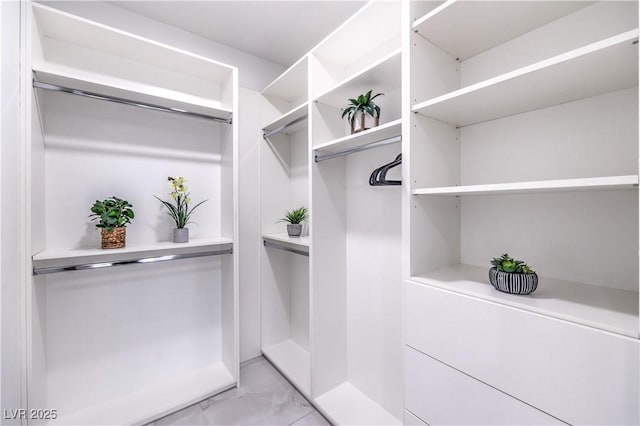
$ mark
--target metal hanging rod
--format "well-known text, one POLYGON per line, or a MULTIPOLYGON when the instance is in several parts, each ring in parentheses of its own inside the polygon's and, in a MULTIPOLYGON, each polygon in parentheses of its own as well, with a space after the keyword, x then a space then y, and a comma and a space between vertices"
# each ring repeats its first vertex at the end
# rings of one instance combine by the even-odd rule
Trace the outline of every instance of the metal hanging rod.
POLYGON ((265 247, 273 248, 282 250, 309 257, 309 253, 304 251, 288 247, 283 245, 272 243, 267 241, 263 241, 265 247))
POLYGON ((267 139, 268 138, 272 136, 281 132, 287 128, 297 123, 307 119, 308 115, 309 114, 306 114, 302 116, 295 119, 290 122, 283 125, 273 130, 266 132, 263 133, 263 138, 267 139))
POLYGON ((334 153, 321 155, 315 155, 315 161, 318 162, 342 156, 348 155, 353 153, 362 151, 402 141, 402 137, 403 136, 399 135, 368 143, 364 145, 354 148, 348 149, 334 153))
POLYGON ((78 89, 74 89, 58 85, 41 82, 34 79, 33 82, 33 87, 42 89, 67 93, 90 98, 122 104, 158 111, 186 115, 204 119, 211 120, 228 124, 232 124, 232 119, 220 117, 174 108, 157 105, 140 101, 134 101, 109 95, 105 95, 78 89))
POLYGON ((143 264, 185 259, 212 256, 228 254, 232 254, 234 250, 230 249, 209 251, 193 253, 178 254, 144 258, 107 262, 100 262, 83 264, 66 266, 62 266, 35 268, 33 270, 33 275, 42 275, 61 272, 72 271, 98 269, 112 267, 135 264, 143 264))

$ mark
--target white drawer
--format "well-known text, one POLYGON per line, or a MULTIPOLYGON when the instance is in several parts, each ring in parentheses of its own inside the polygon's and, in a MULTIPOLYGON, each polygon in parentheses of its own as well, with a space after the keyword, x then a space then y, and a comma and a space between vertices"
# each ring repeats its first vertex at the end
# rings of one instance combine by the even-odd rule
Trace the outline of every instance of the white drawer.
POLYGON ((552 415, 572 424, 639 424, 639 340, 610 334, 604 332, 419 284, 408 281, 406 285, 405 337, 406 344, 552 415))
POLYGON ((539 425, 564 424, 558 420, 479 381, 407 346, 406 351, 406 408, 431 425, 539 425))

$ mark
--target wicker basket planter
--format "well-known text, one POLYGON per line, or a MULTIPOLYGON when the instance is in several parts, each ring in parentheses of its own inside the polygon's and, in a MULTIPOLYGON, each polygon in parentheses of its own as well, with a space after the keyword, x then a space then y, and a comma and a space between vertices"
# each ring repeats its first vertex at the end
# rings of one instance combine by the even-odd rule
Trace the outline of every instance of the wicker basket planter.
POLYGON ((530 294, 536 290, 538 283, 538 277, 536 273, 525 274, 523 273, 512 273, 499 271, 494 267, 489 270, 489 279, 492 286, 499 291, 512 294, 526 295, 530 294))
POLYGON ((101 232, 102 241, 101 246, 104 249, 110 249, 121 248, 125 247, 126 239, 126 227, 117 227, 110 230, 102 229, 101 232))

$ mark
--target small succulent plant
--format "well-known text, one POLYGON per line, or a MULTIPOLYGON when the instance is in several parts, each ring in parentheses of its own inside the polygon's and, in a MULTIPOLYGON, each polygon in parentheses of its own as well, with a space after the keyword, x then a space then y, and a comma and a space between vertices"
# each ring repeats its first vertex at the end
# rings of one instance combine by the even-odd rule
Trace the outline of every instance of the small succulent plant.
POLYGON ((286 212, 284 216, 279 222, 286 222, 290 224, 299 224, 304 221, 308 219, 308 209, 303 206, 302 207, 295 209, 286 212))
POLYGON ((494 258, 490 263, 499 271, 509 273, 513 273, 532 274, 536 272, 533 269, 523 261, 512 258, 507 252, 501 256, 494 258))

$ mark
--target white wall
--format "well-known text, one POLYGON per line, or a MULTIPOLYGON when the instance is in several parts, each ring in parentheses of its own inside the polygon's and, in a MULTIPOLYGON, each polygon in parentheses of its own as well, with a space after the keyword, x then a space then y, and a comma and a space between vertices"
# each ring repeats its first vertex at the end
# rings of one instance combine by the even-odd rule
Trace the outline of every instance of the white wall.
MULTIPOLYGON (((21 407, 21 353, 22 343, 21 332, 22 322, 20 274, 20 222, 20 189, 21 185, 19 131, 19 58, 20 2, 0 2, 0 52, 1 56, 0 81, 0 132, 1 136, 0 153, 0 324, 0 369, 1 373, 0 390, 0 409, 4 414, 4 409, 16 409, 21 407)), ((1 415, 0 424, 19 424, 18 421, 5 420, 1 415)))
POLYGON ((240 317, 240 361, 260 355, 259 280, 260 219, 259 212, 259 155, 258 144, 261 140, 259 92, 268 84, 284 71, 284 67, 266 60, 145 17, 107 3, 92 1, 43 1, 46 5, 151 39, 238 67, 240 91, 239 106, 239 206, 240 240, 237 245, 237 252, 240 257, 239 291, 240 317))

